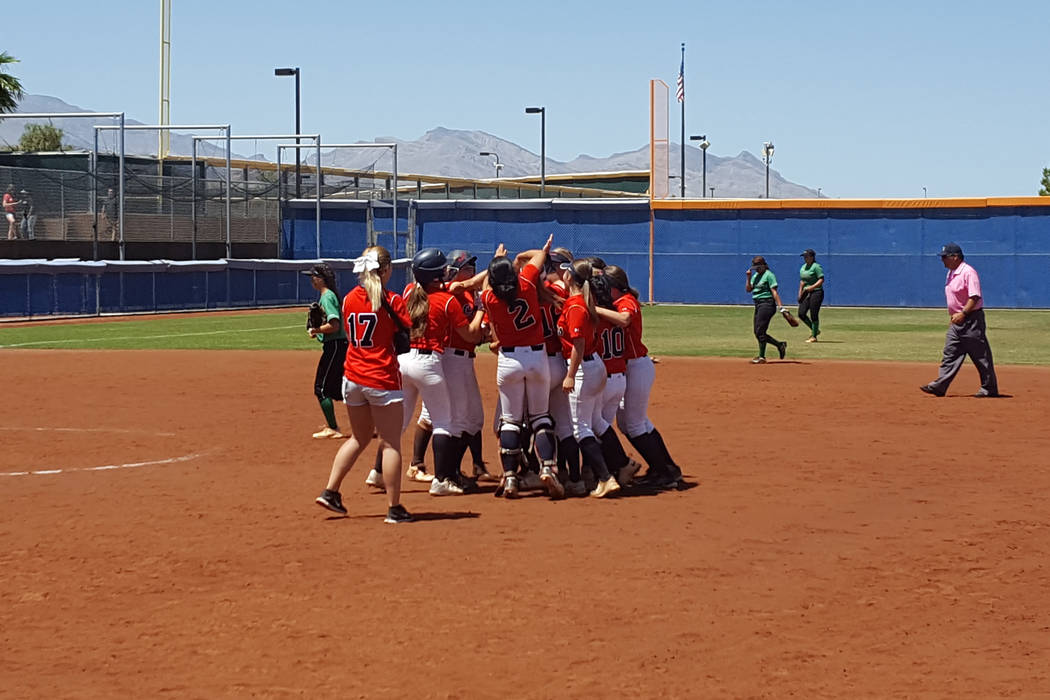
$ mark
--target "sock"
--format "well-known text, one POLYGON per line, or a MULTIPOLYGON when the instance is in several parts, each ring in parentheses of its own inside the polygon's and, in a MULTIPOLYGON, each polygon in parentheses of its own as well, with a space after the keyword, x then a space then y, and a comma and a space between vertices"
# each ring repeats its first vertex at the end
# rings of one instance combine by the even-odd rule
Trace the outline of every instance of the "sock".
POLYGON ((433 445, 435 479, 443 481, 454 475, 449 473, 450 467, 454 458, 454 450, 453 439, 451 436, 443 434, 434 434, 432 439, 433 445))
POLYGON ((580 471, 580 455, 579 448, 573 435, 559 440, 558 445, 559 469, 564 467, 567 468, 568 477, 570 481, 581 481, 582 477, 580 471))
POLYGON ((338 426, 335 415, 334 405, 332 399, 326 397, 319 400, 320 406, 325 417, 326 422, 329 428, 333 430, 338 430, 338 426))
POLYGON ((424 463, 427 448, 431 438, 432 430, 426 429, 417 424, 413 440, 413 452, 411 464, 420 465, 424 463))
POLYGON ((681 476, 681 468, 676 464, 671 456, 667 447, 661 435, 658 430, 654 428, 650 433, 654 436, 655 442, 660 449, 667 465, 672 473, 676 473, 677 476, 681 476))
POLYGON ((647 474, 662 475, 668 473, 668 466, 664 458, 663 453, 658 444, 652 431, 633 437, 629 437, 629 440, 648 465, 649 468, 647 474))
POLYGON ((374 465, 374 469, 377 473, 381 474, 383 473, 382 462, 382 453, 381 442, 380 445, 377 449, 374 465))
POLYGON ((591 436, 579 441, 579 447, 583 457, 584 464, 590 467, 595 477, 600 481, 605 481, 610 478, 610 474, 602 454, 602 448, 597 438, 591 436))
POLYGON ((482 431, 472 433, 468 433, 464 435, 465 440, 469 448, 471 455, 473 464, 479 472, 484 470, 484 463, 482 449, 482 431))
POLYGON ((629 458, 623 449, 614 429, 611 425, 600 437, 600 442, 604 459, 608 468, 612 471, 618 472, 623 467, 627 465, 629 458))

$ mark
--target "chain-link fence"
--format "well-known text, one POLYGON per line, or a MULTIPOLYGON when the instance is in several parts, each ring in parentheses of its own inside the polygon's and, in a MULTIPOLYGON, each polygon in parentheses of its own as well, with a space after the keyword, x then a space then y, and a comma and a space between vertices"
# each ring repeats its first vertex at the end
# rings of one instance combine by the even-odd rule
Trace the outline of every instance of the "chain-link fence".
MULTIPOLYGON (((92 239, 97 225, 99 240, 106 241, 119 239, 119 184, 116 169, 101 161, 96 175, 78 170, 0 166, 0 191, 12 186, 16 204, 16 221, 20 238, 29 239, 83 241, 92 239)), ((203 175, 194 183, 188 167, 153 166, 153 170, 161 169, 165 174, 150 174, 143 168, 126 168, 124 187, 124 240, 154 242, 167 241, 188 242, 194 240, 194 227, 198 242, 226 240, 226 186, 224 174, 217 173, 210 167, 201 168, 203 175)), ((236 242, 275 243, 281 231, 276 179, 247 179, 244 169, 231 173, 230 194, 230 240, 236 242)))

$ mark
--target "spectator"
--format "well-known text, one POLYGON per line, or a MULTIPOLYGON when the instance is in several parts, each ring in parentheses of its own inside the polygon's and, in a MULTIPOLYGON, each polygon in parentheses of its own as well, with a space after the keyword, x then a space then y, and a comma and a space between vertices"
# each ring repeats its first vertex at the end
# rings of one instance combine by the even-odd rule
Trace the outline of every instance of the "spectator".
POLYGON ((16 240, 18 236, 18 230, 15 223, 15 215, 16 207, 19 203, 14 197, 15 188, 13 184, 9 184, 2 198, 2 205, 5 217, 8 223, 8 229, 7 240, 16 240))
POLYGON ((119 224, 118 199, 112 187, 107 189, 107 194, 102 203, 100 211, 103 217, 103 229, 104 233, 108 233, 111 241, 116 241, 119 224))

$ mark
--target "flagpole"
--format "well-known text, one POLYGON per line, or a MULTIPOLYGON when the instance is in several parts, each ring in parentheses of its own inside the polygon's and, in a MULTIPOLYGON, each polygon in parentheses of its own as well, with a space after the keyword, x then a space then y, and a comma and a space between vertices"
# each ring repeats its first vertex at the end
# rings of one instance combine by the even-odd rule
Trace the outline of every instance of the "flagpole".
POLYGON ((684 83, 684 67, 685 43, 682 42, 681 47, 682 57, 680 73, 681 107, 681 162, 680 177, 681 197, 685 198, 686 183, 685 168, 686 151, 685 140, 685 106, 684 83))

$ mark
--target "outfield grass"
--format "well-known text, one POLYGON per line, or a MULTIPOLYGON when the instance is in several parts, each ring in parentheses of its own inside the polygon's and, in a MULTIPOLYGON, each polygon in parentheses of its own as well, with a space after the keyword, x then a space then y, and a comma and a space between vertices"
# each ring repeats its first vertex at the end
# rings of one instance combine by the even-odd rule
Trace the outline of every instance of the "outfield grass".
MULTIPOLYGON (((90 323, 34 324, 14 326, 0 324, 0 348, 199 349, 317 350, 318 345, 305 334, 303 310, 267 313, 219 313, 191 316, 175 315, 137 319, 133 317, 90 323)), ((776 339, 789 341, 789 356, 801 359, 826 359, 939 362, 948 317, 944 310, 825 308, 821 311, 822 342, 805 344, 806 327, 791 328, 779 317, 774 317, 770 330, 776 339)), ((645 341, 654 355, 750 357, 755 354, 751 307, 656 306, 644 308, 645 341)), ((1050 365, 1050 310, 989 310, 988 333, 997 364, 1050 365)))

